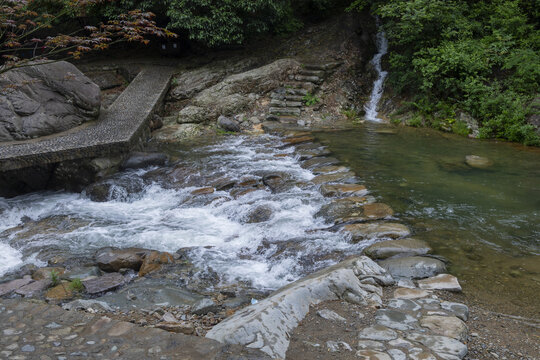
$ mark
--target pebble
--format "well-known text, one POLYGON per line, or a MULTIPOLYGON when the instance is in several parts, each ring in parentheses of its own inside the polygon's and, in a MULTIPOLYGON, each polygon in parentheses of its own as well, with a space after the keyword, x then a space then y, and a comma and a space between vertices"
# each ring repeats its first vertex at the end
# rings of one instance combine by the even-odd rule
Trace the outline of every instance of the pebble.
POLYGON ((26 344, 28 345, 24 345, 21 349, 21 351, 26 352, 33 352, 35 351, 35 347, 32 345, 26 344))

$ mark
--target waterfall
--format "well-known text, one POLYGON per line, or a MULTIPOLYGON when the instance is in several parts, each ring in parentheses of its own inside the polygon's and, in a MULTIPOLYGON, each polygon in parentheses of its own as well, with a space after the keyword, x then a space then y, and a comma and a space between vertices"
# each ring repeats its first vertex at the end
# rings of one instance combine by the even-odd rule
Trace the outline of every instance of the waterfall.
POLYGON ((377 73, 377 78, 374 83, 373 89, 371 93, 369 102, 365 106, 366 113, 365 118, 370 121, 379 122, 384 121, 378 117, 378 112, 377 110, 378 104, 383 94, 383 89, 384 81, 388 73, 382 70, 381 61, 383 56, 387 53, 388 47, 388 42, 380 24, 380 21, 377 17, 377 26, 379 30, 376 36, 376 40, 377 52, 371 61, 374 66, 377 73))

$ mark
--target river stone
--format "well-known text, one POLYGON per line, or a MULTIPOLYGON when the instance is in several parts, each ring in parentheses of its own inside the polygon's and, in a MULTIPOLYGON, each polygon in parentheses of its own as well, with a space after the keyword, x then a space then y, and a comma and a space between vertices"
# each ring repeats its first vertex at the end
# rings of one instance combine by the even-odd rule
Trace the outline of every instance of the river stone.
POLYGON ((32 275, 33 280, 40 280, 49 279, 53 276, 52 275, 53 270, 56 274, 58 276, 62 275, 65 271, 66 270, 62 267, 45 267, 37 269, 32 275))
POLYGON ((215 192, 215 188, 213 187, 204 187, 192 191, 191 194, 194 195, 207 195, 211 194, 215 192))
POLYGON ((311 136, 309 135, 298 135, 300 136, 295 136, 283 139, 282 142, 288 145, 295 145, 304 143, 309 142, 311 142, 315 139, 311 136))
POLYGON ((221 306, 216 303, 211 299, 207 298, 204 298, 192 305, 191 311, 193 314, 200 315, 204 315, 210 312, 215 313, 219 312, 221 310, 221 306))
POLYGON ((423 317, 420 321, 420 325, 429 329, 435 334, 450 337, 463 342, 466 340, 468 331, 467 327, 463 321, 454 316, 445 316, 433 315, 423 317))
POLYGON ((385 259, 393 256, 399 254, 422 255, 428 254, 433 250, 423 241, 411 238, 407 238, 405 239, 389 240, 376 243, 371 245, 364 250, 364 253, 368 256, 374 259, 385 259))
POLYGON ((380 261, 379 264, 384 268, 395 278, 401 277, 418 279, 435 276, 446 271, 446 267, 444 263, 438 259, 418 256, 414 256, 410 257, 393 258, 380 261))
POLYGON ((324 174, 334 173, 343 172, 348 172, 349 170, 347 167, 343 166, 330 165, 328 166, 324 166, 312 169, 313 174, 317 175, 324 174))
POLYGON ((112 272, 116 272, 123 268, 127 268, 135 270, 139 270, 143 262, 144 256, 150 252, 150 250, 139 248, 130 248, 122 249, 110 247, 100 248, 95 254, 94 258, 98 266, 102 270, 112 272))
POLYGON ((271 219, 273 212, 272 208, 268 205, 259 205, 248 213, 246 222, 249 223, 259 223, 267 221, 271 219))
POLYGON ((363 262, 373 262, 365 256, 345 261, 341 263, 317 272, 284 287, 274 293, 267 298, 258 302, 239 311, 215 326, 207 333, 206 337, 230 344, 240 344, 259 349, 263 352, 275 358, 284 358, 289 344, 289 335, 302 319, 308 314, 310 306, 329 300, 344 299, 366 305, 370 295, 360 287, 360 282, 353 271, 363 262))
POLYGON ((124 284, 125 280, 123 276, 119 273, 108 273, 100 277, 83 281, 83 284, 85 288, 87 293, 92 295, 102 293, 106 291, 114 289, 124 284))
POLYGON ((87 299, 89 300, 82 299, 78 299, 65 304, 61 307, 65 310, 83 310, 88 311, 89 309, 101 311, 106 311, 110 312, 114 311, 106 302, 95 300, 87 299))
POLYGON ((467 155, 465 158, 465 163, 470 166, 476 168, 484 169, 490 167, 493 163, 490 159, 483 157, 475 155, 467 155))
POLYGON ((395 339, 398 337, 397 333, 393 330, 387 327, 382 325, 377 324, 372 326, 365 328, 359 332, 358 337, 360 339, 380 341, 387 341, 395 339))
POLYGON ((156 271, 161 269, 163 264, 170 264, 174 262, 173 255, 167 252, 151 251, 152 252, 145 254, 143 262, 138 273, 140 277, 147 275, 148 273, 156 271))
POLYGON ((444 290, 456 292, 461 292, 462 290, 457 278, 449 274, 440 274, 433 277, 421 280, 418 281, 418 287, 422 289, 433 290, 444 290))
POLYGON ((29 276, 22 279, 18 279, 10 281, 6 283, 0 284, 0 296, 2 296, 10 293, 32 282, 33 281, 29 276))
POLYGON ((383 309, 377 311, 375 315, 376 322, 379 324, 393 329, 405 331, 406 330, 412 329, 417 321, 415 318, 408 314, 397 310, 391 309, 383 309))
POLYGON ((311 182, 317 185, 338 182, 347 181, 351 182, 355 181, 356 174, 353 172, 350 171, 346 172, 340 172, 328 174, 325 174, 319 175, 312 179, 311 182))
POLYGON ((388 303, 388 307, 390 308, 397 309, 405 311, 409 311, 416 312, 422 309, 422 307, 418 304, 412 300, 408 299, 400 298, 396 299, 391 299, 388 303))
POLYGON ((374 350, 359 350, 356 352, 356 356, 358 359, 365 360, 392 360, 392 359, 388 354, 374 350))
POLYGON ((440 305, 443 309, 449 312, 450 312, 459 318, 464 321, 467 321, 469 316, 469 309, 466 305, 459 303, 443 301, 440 305))
POLYGON ((413 341, 417 341, 431 350, 439 356, 450 355, 455 356, 461 359, 467 354, 467 346, 457 340, 448 337, 435 335, 426 335, 418 333, 410 333, 406 335, 406 339, 413 341))
POLYGON ((65 61, 49 62, 10 70, 0 76, 0 89, 4 89, 0 95, 0 142, 34 138, 57 133, 73 128, 98 117, 101 105, 100 88, 82 73, 72 64, 65 61))
POLYGON ((365 186, 356 184, 325 184, 320 187, 320 191, 322 195, 326 197, 345 196, 362 196, 366 194, 367 190, 365 186))
POLYGON ((320 147, 312 149, 298 150, 298 146, 297 149, 296 154, 299 155, 299 160, 301 161, 308 160, 315 157, 323 156, 327 156, 331 154, 331 151, 326 148, 322 147, 320 147))
POLYGON ((202 296, 188 291, 178 286, 178 281, 157 278, 155 279, 146 277, 138 279, 116 291, 98 298, 98 300, 119 308, 125 311, 130 310, 134 307, 149 309, 159 306, 173 306, 182 307, 188 305, 192 305, 202 298, 202 296))
POLYGON ((380 351, 384 351, 387 347, 382 342, 371 340, 359 340, 357 344, 357 348, 360 349, 368 349, 380 351))
POLYGON ((180 322, 161 322, 154 327, 171 332, 177 333, 181 333, 186 335, 190 335, 194 333, 195 329, 194 325, 190 323, 182 321, 180 322))
POLYGON ((351 233, 353 242, 358 242, 364 240, 371 240, 379 238, 395 238, 404 237, 410 235, 410 230, 404 225, 397 223, 383 223, 377 222, 375 223, 362 223, 345 225, 342 229, 350 233, 351 233))
POLYGON ((166 164, 168 160, 168 155, 161 153, 132 152, 122 164, 122 169, 136 169, 145 168, 151 166, 162 166, 166 164))
POLYGON ((91 266, 87 267, 77 267, 63 273, 61 278, 72 281, 76 279, 84 280, 90 277, 97 277, 102 275, 102 273, 97 266, 91 266))
POLYGON ((394 291, 393 296, 394 298, 399 299, 414 299, 423 298, 431 294, 430 293, 430 292, 423 290, 419 289, 403 288, 399 288, 394 291))
POLYGON ((371 220, 377 220, 387 218, 393 216, 394 212, 391 207, 385 204, 381 203, 373 203, 364 205, 364 216, 371 220))
POLYGON ((337 159, 332 157, 317 157, 302 162, 301 167, 305 169, 311 169, 324 166, 337 165, 341 162, 337 159))
POLYGON ((240 126, 237 121, 231 119, 225 116, 221 115, 218 119, 217 122, 218 126, 222 129, 229 132, 240 132, 241 130, 240 126))
POLYGON ((16 290, 15 291, 16 294, 26 297, 32 297, 35 295, 39 294, 49 287, 51 283, 51 279, 44 279, 36 281, 23 286, 16 290))
POLYGON ((386 352, 392 357, 392 360, 407 360, 407 357, 405 353, 400 350, 396 349, 391 349, 386 352))
POLYGON ((363 211, 362 207, 364 203, 358 202, 350 202, 340 201, 341 199, 332 202, 328 204, 322 206, 320 210, 314 215, 317 218, 321 217, 330 222, 343 222, 345 219, 353 217, 359 217, 362 215, 363 211))

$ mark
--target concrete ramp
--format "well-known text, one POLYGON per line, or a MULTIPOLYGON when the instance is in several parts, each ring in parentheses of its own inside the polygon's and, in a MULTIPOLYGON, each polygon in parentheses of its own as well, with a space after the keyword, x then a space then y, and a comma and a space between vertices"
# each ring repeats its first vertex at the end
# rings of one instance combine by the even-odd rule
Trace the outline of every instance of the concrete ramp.
POLYGON ((102 112, 101 116, 97 121, 88 123, 61 133, 32 140, 7 142, 0 144, 0 172, 78 159, 101 157, 129 151, 133 147, 148 133, 148 122, 157 106, 161 103, 169 88, 171 78, 175 71, 174 67, 156 66, 151 66, 143 69, 110 107, 102 112))

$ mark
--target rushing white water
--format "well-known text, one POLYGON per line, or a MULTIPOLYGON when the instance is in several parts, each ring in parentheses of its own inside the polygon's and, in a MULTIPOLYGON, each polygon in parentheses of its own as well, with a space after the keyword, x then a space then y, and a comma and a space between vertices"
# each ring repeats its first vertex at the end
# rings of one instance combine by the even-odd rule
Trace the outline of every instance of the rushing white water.
POLYGON ((376 40, 377 52, 371 61, 377 73, 377 78, 374 83, 369 102, 365 106, 366 113, 365 118, 370 121, 379 122, 384 121, 378 117, 378 104, 383 94, 384 86, 384 82, 388 73, 382 70, 382 57, 388 52, 388 42, 385 33, 381 28, 379 19, 377 19, 377 25, 380 29, 376 36, 376 40))
POLYGON ((0 231, 12 228, 0 234, 0 260, 5 263, 0 268, 0 275, 26 262, 43 259, 57 252, 74 256, 91 256, 96 249, 105 246, 129 247, 134 246, 174 252, 181 248, 192 247, 188 257, 198 268, 211 269, 219 274, 222 285, 240 282, 257 289, 276 289, 316 269, 335 263, 345 256, 359 252, 367 244, 352 244, 344 234, 325 231, 309 231, 326 227, 322 219, 317 219, 313 216, 327 201, 309 181, 315 175, 302 168, 291 147, 281 148, 279 138, 264 136, 258 138, 242 137, 230 137, 217 144, 179 152, 175 154, 182 160, 172 166, 123 173, 113 180, 117 186, 112 193, 114 199, 106 202, 92 202, 85 195, 60 192, 35 194, 0 201, 0 231), (286 174, 293 184, 284 191, 273 192, 263 187, 242 196, 236 196, 230 191, 218 191, 213 194, 195 197, 190 193, 199 186, 207 186, 219 179, 227 178, 239 182, 260 177, 266 174, 286 174), (272 210, 270 220, 257 223, 247 221, 250 214, 261 205, 272 210), (123 185, 135 182, 144 183, 143 190, 128 194, 123 185), (24 223, 21 228, 13 228, 24 223))

